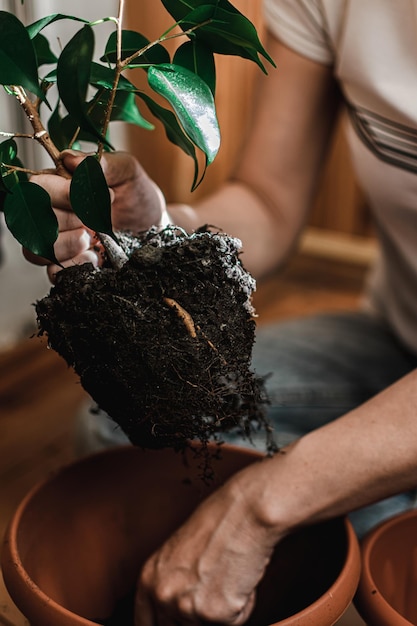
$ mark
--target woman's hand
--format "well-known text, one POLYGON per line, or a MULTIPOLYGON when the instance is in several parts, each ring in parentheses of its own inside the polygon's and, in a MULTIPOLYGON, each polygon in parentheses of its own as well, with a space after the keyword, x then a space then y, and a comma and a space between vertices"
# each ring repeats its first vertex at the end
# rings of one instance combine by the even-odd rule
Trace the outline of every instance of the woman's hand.
MULTIPOLYGON (((117 152, 104 154, 101 163, 110 191, 112 207, 112 222, 115 230, 131 230, 135 232, 148 229, 153 225, 167 224, 166 206, 162 192, 148 176, 135 158, 127 152, 117 152)), ((45 189, 51 197, 53 207, 58 220, 59 234, 54 246, 55 256, 63 267, 75 264, 90 262, 96 266, 101 263, 102 249, 93 231, 87 229, 72 211, 70 201, 70 180, 52 173, 35 175, 30 180, 45 189)), ((64 167, 72 174, 87 154, 75 151, 64 151, 62 154, 64 167)), ((48 265, 47 270, 50 279, 53 283, 54 276, 61 268, 57 265, 51 263, 24 250, 25 257, 34 264, 48 265)))
POLYGON ((255 590, 263 575, 277 541, 281 538, 273 527, 263 517, 260 505, 262 498, 262 481, 267 479, 268 469, 266 460, 250 466, 237 474, 202 503, 188 520, 147 562, 142 571, 137 589, 135 607, 135 626, 172 626, 176 624, 199 625, 212 622, 238 626, 246 622, 255 605, 255 590))

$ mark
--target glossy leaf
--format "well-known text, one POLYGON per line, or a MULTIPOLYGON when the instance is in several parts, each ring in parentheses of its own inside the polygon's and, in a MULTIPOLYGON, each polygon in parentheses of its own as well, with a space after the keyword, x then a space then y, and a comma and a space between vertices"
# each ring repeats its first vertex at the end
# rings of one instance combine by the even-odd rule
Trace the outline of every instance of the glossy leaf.
POLYGON ((56 217, 52 209, 50 196, 42 187, 30 182, 21 182, 13 187, 12 193, 8 194, 4 202, 4 212, 6 223, 13 236, 23 246, 35 254, 43 257, 53 262, 57 262, 54 252, 53 245, 58 235, 58 225, 56 217))
POLYGON ((195 173, 192 185, 192 190, 196 189, 199 170, 198 166, 199 166, 194 145, 187 137, 179 124, 177 119, 173 112, 164 108, 143 92, 138 92, 138 95, 147 105, 152 114, 163 124, 167 138, 175 145, 182 149, 184 153, 191 157, 194 162, 195 173))
POLYGON ((259 53, 274 66, 274 62, 263 46, 258 37, 256 29, 252 23, 227 0, 162 0, 163 4, 174 18, 179 21, 179 24, 184 31, 208 20, 212 22, 194 30, 193 35, 206 43, 215 53, 240 56, 255 61, 264 72, 265 68, 259 57, 259 53))
POLYGON ((55 22, 60 20, 67 19, 73 20, 84 23, 88 23, 88 20, 81 18, 73 16, 61 14, 51 14, 53 15, 46 16, 27 26, 26 29, 31 39, 35 37, 47 26, 55 22))
POLYGON ((184 43, 177 49, 173 58, 173 63, 182 66, 195 73, 207 84, 214 95, 216 83, 216 72, 213 52, 202 42, 196 39, 184 43))
MULTIPOLYGON (((113 86, 115 74, 115 69, 94 62, 90 63, 90 80, 89 78, 90 85, 97 87, 103 87, 106 89, 111 90, 113 86)), ((129 91, 135 92, 138 88, 123 76, 120 76, 118 90, 129 91)), ((57 81, 57 72, 55 68, 49 72, 43 79, 45 82, 56 83, 57 81)))
POLYGON ((39 85, 37 62, 34 46, 23 24, 12 14, 4 11, 0 11, 0 84, 5 85, 18 85, 28 90, 40 98, 45 101, 45 97, 39 85))
MULTIPOLYGON (((78 127, 71 116, 67 115, 60 120, 60 129, 61 135, 65 143, 65 148, 69 148, 82 150, 83 148, 80 142, 85 142, 93 144, 92 150, 96 150, 97 146, 97 140, 92 134, 78 127)), ((107 150, 106 145, 104 145, 104 150, 107 150)))
POLYGON ((57 62, 57 58, 51 50, 48 40, 41 34, 39 34, 33 38, 32 42, 35 49, 38 67, 45 64, 51 64, 57 62))
MULTIPOLYGON (((60 113, 59 102, 48 122, 48 131, 52 140, 60 151, 70 147, 74 149, 82 149, 79 141, 93 143, 96 150, 97 142, 96 137, 87 131, 80 129, 76 121, 69 115, 62 117, 60 113)), ((91 103, 87 103, 87 108, 91 107, 91 103)), ((95 117, 91 115, 91 119, 94 121, 95 117)), ((104 145, 104 149, 107 150, 106 145, 104 145)), ((102 120, 101 117, 96 119, 102 120)))
POLYGON ((100 164, 95 156, 87 156, 79 165, 74 172, 70 188, 70 199, 73 210, 83 223, 87 227, 95 231, 107 234, 115 238, 112 230, 111 217, 111 200, 109 190, 100 164))
MULTIPOLYGON (((138 32, 129 30, 122 30, 122 51, 121 58, 124 60, 150 44, 150 40, 138 32)), ((160 44, 155 44, 145 53, 133 61, 128 67, 135 67, 147 64, 151 64, 170 63, 170 57, 168 51, 160 44)), ((105 54, 101 57, 100 61, 106 61, 110 63, 116 63, 117 55, 117 32, 112 32, 109 38, 105 50, 105 54)))
POLYGON ((6 163, 4 164, 9 164, 13 162, 17 155, 17 145, 14 139, 9 139, 0 143, 0 164, 6 163))
POLYGON ((180 66, 168 64, 150 67, 148 71, 148 83, 154 91, 165 98, 172 106, 184 131, 194 144, 202 150, 206 156, 207 164, 211 163, 214 159, 220 146, 220 134, 212 92, 208 86, 195 74, 180 66))
POLYGON ((11 192, 14 186, 20 182, 29 179, 26 173, 21 171, 11 170, 6 166, 11 165, 22 169, 23 165, 17 155, 17 143, 12 139, 8 139, 0 144, 0 172, 1 176, 0 181, 0 188, 1 192, 0 199, 0 210, 2 209, 5 199, 5 194, 11 192))
POLYGON ((87 113, 85 101, 90 79, 90 68, 94 51, 94 35, 90 26, 85 26, 77 32, 64 48, 59 58, 57 66, 57 84, 60 97, 66 109, 79 127, 87 131, 104 143, 108 143, 91 121, 87 113))

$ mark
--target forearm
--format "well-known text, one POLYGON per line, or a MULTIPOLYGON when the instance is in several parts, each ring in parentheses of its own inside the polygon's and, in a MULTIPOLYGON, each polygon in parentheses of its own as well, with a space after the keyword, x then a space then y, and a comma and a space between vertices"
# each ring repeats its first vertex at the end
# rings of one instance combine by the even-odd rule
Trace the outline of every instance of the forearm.
POLYGON ((232 182, 225 185, 216 192, 192 207, 187 205, 169 205, 168 210, 172 220, 190 233, 205 224, 210 224, 241 240, 243 245, 243 252, 242 259, 246 268, 259 278, 279 266, 288 255, 291 249, 291 244, 294 239, 293 234, 284 224, 266 208, 258 196, 248 187, 238 182, 232 182))
POLYGON ((347 513, 360 507, 417 486, 417 370, 365 404, 341 418, 305 436, 286 450, 271 459, 261 463, 254 472, 253 493, 249 496, 259 507, 260 515, 277 538, 296 527, 347 513), (263 474, 263 492, 259 497, 259 475, 255 478, 256 473, 263 474))

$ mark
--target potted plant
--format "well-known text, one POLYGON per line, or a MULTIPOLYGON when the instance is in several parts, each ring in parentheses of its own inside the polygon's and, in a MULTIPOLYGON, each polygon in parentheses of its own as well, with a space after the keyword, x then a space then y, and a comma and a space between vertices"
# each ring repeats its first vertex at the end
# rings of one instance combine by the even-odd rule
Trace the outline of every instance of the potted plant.
MULTIPOLYGON (((147 447, 183 447, 191 438, 205 442, 236 426, 249 438, 252 427, 265 426, 270 450, 274 448, 264 414, 265 398, 261 381, 249 369, 255 326, 250 298, 255 284, 239 259, 240 241, 205 227, 189 235, 173 224, 162 231, 152 229, 146 233, 114 233, 111 221, 109 192, 100 163, 103 153, 113 149, 109 132, 112 121, 121 120, 149 130, 154 126, 149 117, 163 123, 168 138, 192 157, 195 167, 192 190, 201 183, 206 169, 218 153, 220 138, 214 99, 216 78, 214 54, 235 54, 255 62, 266 72, 261 56, 273 65, 253 26, 228 0, 162 1, 173 18, 173 25, 155 41, 150 41, 141 33, 123 29, 124 1, 120 0, 118 15, 87 23, 83 18, 55 13, 25 27, 12 13, 0 12, 0 85, 20 104, 32 128, 18 137, 34 140, 49 153, 58 175, 69 176, 62 163, 60 151, 86 141, 96 153, 85 158, 72 175, 70 195, 73 209, 87 227, 95 231, 106 249, 106 262, 102 271, 85 264, 60 272, 51 293, 36 304, 40 334, 47 334, 49 344, 73 366, 91 397, 122 427, 133 443, 147 447), (44 33, 50 25, 61 19, 77 20, 81 26, 56 58, 44 33), (94 59, 94 29, 109 21, 116 25, 97 63, 94 59), (146 73, 148 90, 139 89, 123 74, 131 68, 140 68, 146 73), (173 38, 181 41, 172 59, 165 44, 173 38)), ((16 134, 10 132, 0 145, 1 201, 7 225, 17 240, 31 252, 56 262, 53 245, 59 232, 48 193, 28 179, 30 173, 18 157, 16 134)))

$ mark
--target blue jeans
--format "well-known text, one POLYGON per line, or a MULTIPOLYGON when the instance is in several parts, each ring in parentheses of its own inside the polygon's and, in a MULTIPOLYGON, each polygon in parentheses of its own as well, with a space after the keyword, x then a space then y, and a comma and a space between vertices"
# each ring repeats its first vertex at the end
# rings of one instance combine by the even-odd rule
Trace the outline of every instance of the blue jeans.
MULTIPOLYGON (((417 355, 411 354, 381 321, 363 312, 350 312, 314 315, 259 327, 253 353, 252 367, 259 376, 269 375, 265 381, 270 402, 269 417, 274 429, 276 442, 280 447, 344 414, 367 400, 412 370, 417 367, 417 355)), ((350 514, 357 533, 360 537, 371 527, 385 518, 414 506, 415 495, 413 491, 393 497, 350 514)), ((109 419, 86 415, 83 420, 84 451, 126 442, 125 436, 109 419)), ((252 443, 230 432, 224 440, 241 445, 265 449, 265 433, 259 432, 254 435, 252 443)))
MULTIPOLYGON (((364 312, 323 314, 296 319, 259 328, 253 355, 253 367, 258 374, 273 373, 266 382, 270 403, 269 417, 274 427, 278 446, 284 445, 344 414, 367 400, 417 367, 417 355, 410 353, 398 340, 384 323, 364 312)), ((358 536, 363 536, 372 526, 390 516, 413 507, 415 503, 415 492, 398 495, 352 513, 350 517, 358 536)))

